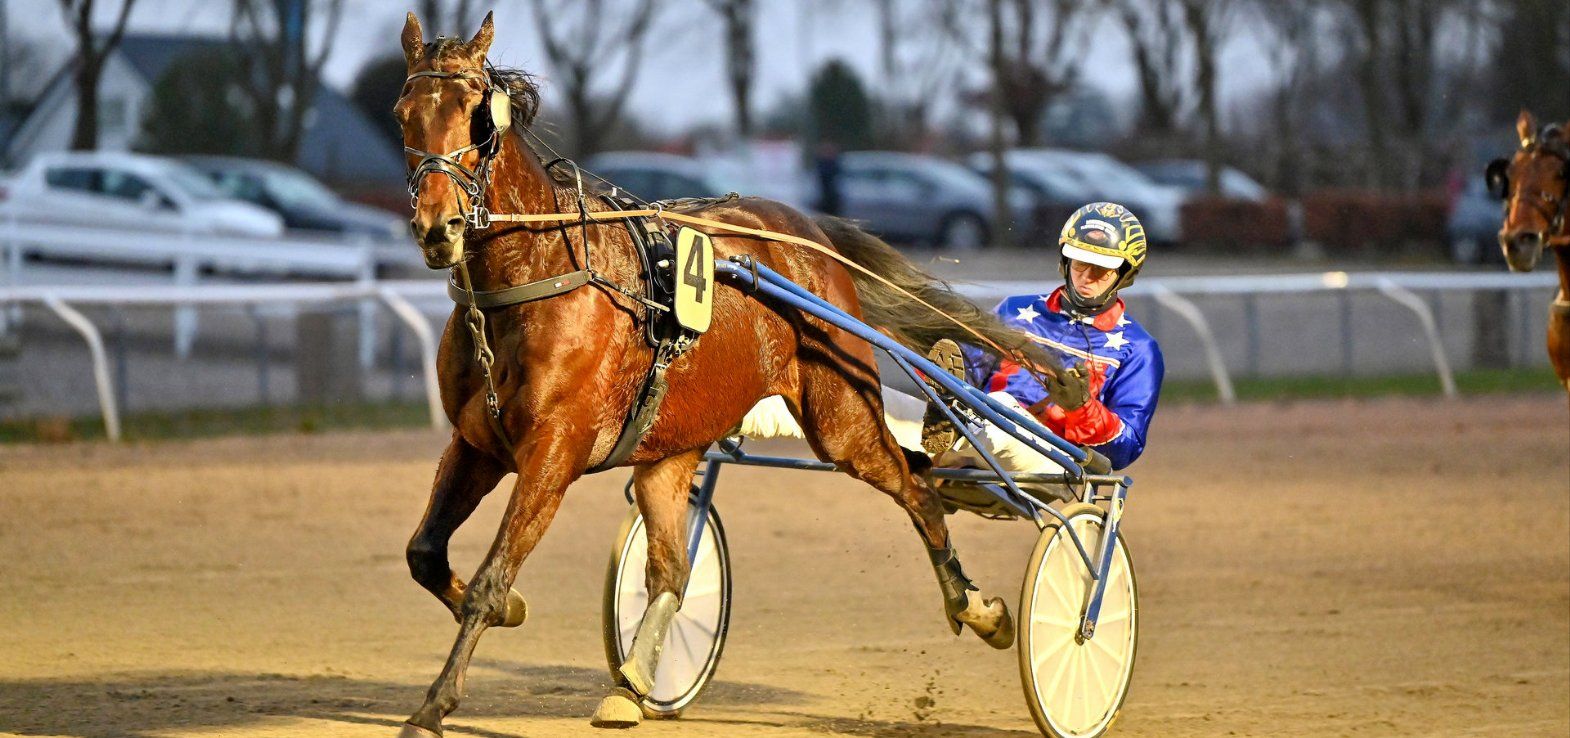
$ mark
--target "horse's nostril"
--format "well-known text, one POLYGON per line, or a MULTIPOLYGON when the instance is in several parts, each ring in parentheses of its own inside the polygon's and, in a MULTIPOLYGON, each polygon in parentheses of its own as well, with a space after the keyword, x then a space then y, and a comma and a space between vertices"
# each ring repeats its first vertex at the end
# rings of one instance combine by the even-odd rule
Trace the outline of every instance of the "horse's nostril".
POLYGON ((462 216, 453 216, 446 221, 446 226, 449 233, 455 236, 462 231, 466 222, 462 216))

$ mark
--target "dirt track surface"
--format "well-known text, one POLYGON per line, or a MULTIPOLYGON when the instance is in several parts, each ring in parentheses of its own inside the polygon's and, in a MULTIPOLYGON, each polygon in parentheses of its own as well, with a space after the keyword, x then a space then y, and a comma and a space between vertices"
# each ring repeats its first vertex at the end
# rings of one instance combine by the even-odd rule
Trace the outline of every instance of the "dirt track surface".
MULTIPOLYGON (((1125 528, 1140 576, 1142 630, 1135 682, 1114 736, 1565 735, 1570 727, 1570 423, 1562 396, 1533 398, 1165 408, 1154 430, 1154 449, 1138 464, 1125 528)), ((421 512, 442 439, 430 433, 220 440, 113 448, 101 445, 0 448, 0 734, 35 736, 385 736, 417 706, 456 632, 450 616, 408 578, 401 549, 421 512)), ((645 722, 638 735, 1028 736, 1036 734, 1021 696, 1015 654, 949 635, 922 548, 902 513, 878 494, 840 475, 727 468, 718 499, 731 541, 736 576, 731 638, 715 684, 680 722, 645 722)), ((468 699, 448 723, 451 737, 593 735, 586 720, 607 682, 598 632, 604 564, 624 508, 618 471, 579 482, 519 580, 532 614, 522 630, 488 632, 470 673, 468 699)), ((956 544, 982 589, 1015 601, 1034 526, 954 518, 956 544)), ((454 542, 457 567, 471 572, 495 531, 505 493, 492 495, 454 542)))

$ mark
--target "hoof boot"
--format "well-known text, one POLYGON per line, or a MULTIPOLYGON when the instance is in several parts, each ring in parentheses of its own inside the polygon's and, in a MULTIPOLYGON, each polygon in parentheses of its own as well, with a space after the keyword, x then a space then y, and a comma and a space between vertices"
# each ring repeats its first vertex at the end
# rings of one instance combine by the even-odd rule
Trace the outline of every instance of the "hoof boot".
POLYGON ((504 618, 499 627, 511 628, 520 626, 526 621, 528 612, 527 604, 523 596, 516 589, 510 589, 508 593, 504 618))
POLYGON ((643 714, 632 693, 624 689, 617 689, 603 698, 591 719, 591 725, 598 728, 609 728, 622 729, 634 727, 640 724, 643 714))
POLYGON ((426 729, 409 723, 404 723, 401 728, 397 738, 441 738, 441 734, 426 729))
POLYGON ((653 685, 652 680, 639 669, 635 660, 629 660, 617 670, 633 693, 647 695, 652 689, 653 685))

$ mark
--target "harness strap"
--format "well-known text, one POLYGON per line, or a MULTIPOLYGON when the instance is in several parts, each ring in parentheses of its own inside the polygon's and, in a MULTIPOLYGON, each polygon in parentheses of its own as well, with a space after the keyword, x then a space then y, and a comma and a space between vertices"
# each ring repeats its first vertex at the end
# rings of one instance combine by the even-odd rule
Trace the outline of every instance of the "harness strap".
POLYGON ((542 223, 583 220, 606 221, 635 217, 656 217, 800 246, 817 251, 885 285, 946 319, 1005 356, 1013 354, 964 323, 883 277, 831 249, 804 237, 747 227, 705 218, 653 208, 633 210, 543 214, 490 214, 491 222, 542 223))
POLYGON ((587 269, 583 269, 495 291, 470 291, 451 281, 447 283, 447 294, 456 304, 484 309, 507 306, 544 299, 571 291, 594 280, 595 275, 587 269))

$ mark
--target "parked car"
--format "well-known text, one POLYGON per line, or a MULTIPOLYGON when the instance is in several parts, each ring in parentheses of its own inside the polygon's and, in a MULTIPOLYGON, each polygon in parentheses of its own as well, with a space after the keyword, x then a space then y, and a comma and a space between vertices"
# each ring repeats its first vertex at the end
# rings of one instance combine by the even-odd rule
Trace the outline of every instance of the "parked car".
MULTIPOLYGON (((1062 171, 1035 167, 1007 166, 1011 184, 1030 194, 1031 206, 1027 218, 1016 212, 1016 220, 1023 224, 1016 236, 1016 245, 1036 245, 1053 247, 1066 220, 1080 207, 1097 199, 1096 193, 1082 182, 1062 171)), ((993 160, 989 154, 979 154, 970 160, 973 167, 984 177, 990 180, 993 160)))
POLYGON ((689 157, 655 152, 623 151, 596 154, 585 161, 583 167, 643 200, 651 201, 695 197, 711 197, 723 195, 729 191, 699 162, 689 157))
POLYGON ((36 155, 1 188, 0 215, 10 215, 27 222, 135 230, 156 230, 248 236, 275 237, 283 234, 283 218, 263 208, 229 198, 202 174, 184 163, 161 157, 118 152, 55 152, 36 155))
MULTIPOLYGON (((1185 159, 1166 159, 1134 163, 1134 168, 1156 183, 1181 189, 1189 197, 1205 193, 1207 175, 1207 163, 1201 160, 1185 159)), ((1261 203, 1269 199, 1270 193, 1266 188, 1238 169, 1225 165, 1219 172, 1219 195, 1225 198, 1261 203)))
MULTIPOLYGON (((1104 200, 1117 202, 1126 206, 1138 216, 1146 230, 1148 239, 1156 243, 1173 243, 1181 240, 1181 206, 1185 196, 1181 190, 1155 183, 1131 167, 1106 154, 1055 149, 1035 148, 1012 150, 1005 155, 1005 163, 1011 170, 1024 174, 1034 171, 1053 172, 1063 180, 1077 182, 1088 196, 1087 201, 1104 200)), ((978 166, 986 166, 980 158, 972 158, 978 166)))
POLYGON ((287 229, 329 233, 383 240, 402 240, 408 238, 408 219, 381 209, 347 201, 306 173, 294 167, 278 163, 243 158, 202 156, 185 158, 186 162, 204 174, 227 196, 260 206, 280 215, 287 229))
POLYGON ((1498 235, 1503 219, 1501 202, 1488 193, 1482 176, 1468 176, 1451 205, 1446 224, 1446 238, 1452 260, 1459 264, 1481 264, 1504 263, 1503 253, 1498 244, 1498 235))
MULTIPOLYGON (((847 153, 840 157, 840 182, 843 216, 864 222, 869 230, 889 239, 964 250, 980 248, 990 243, 997 219, 991 184, 983 177, 957 163, 933 156, 880 151, 847 153)), ((1017 188, 1010 191, 1010 206, 1014 212, 1027 213, 1034 205, 1028 192, 1017 188)))

